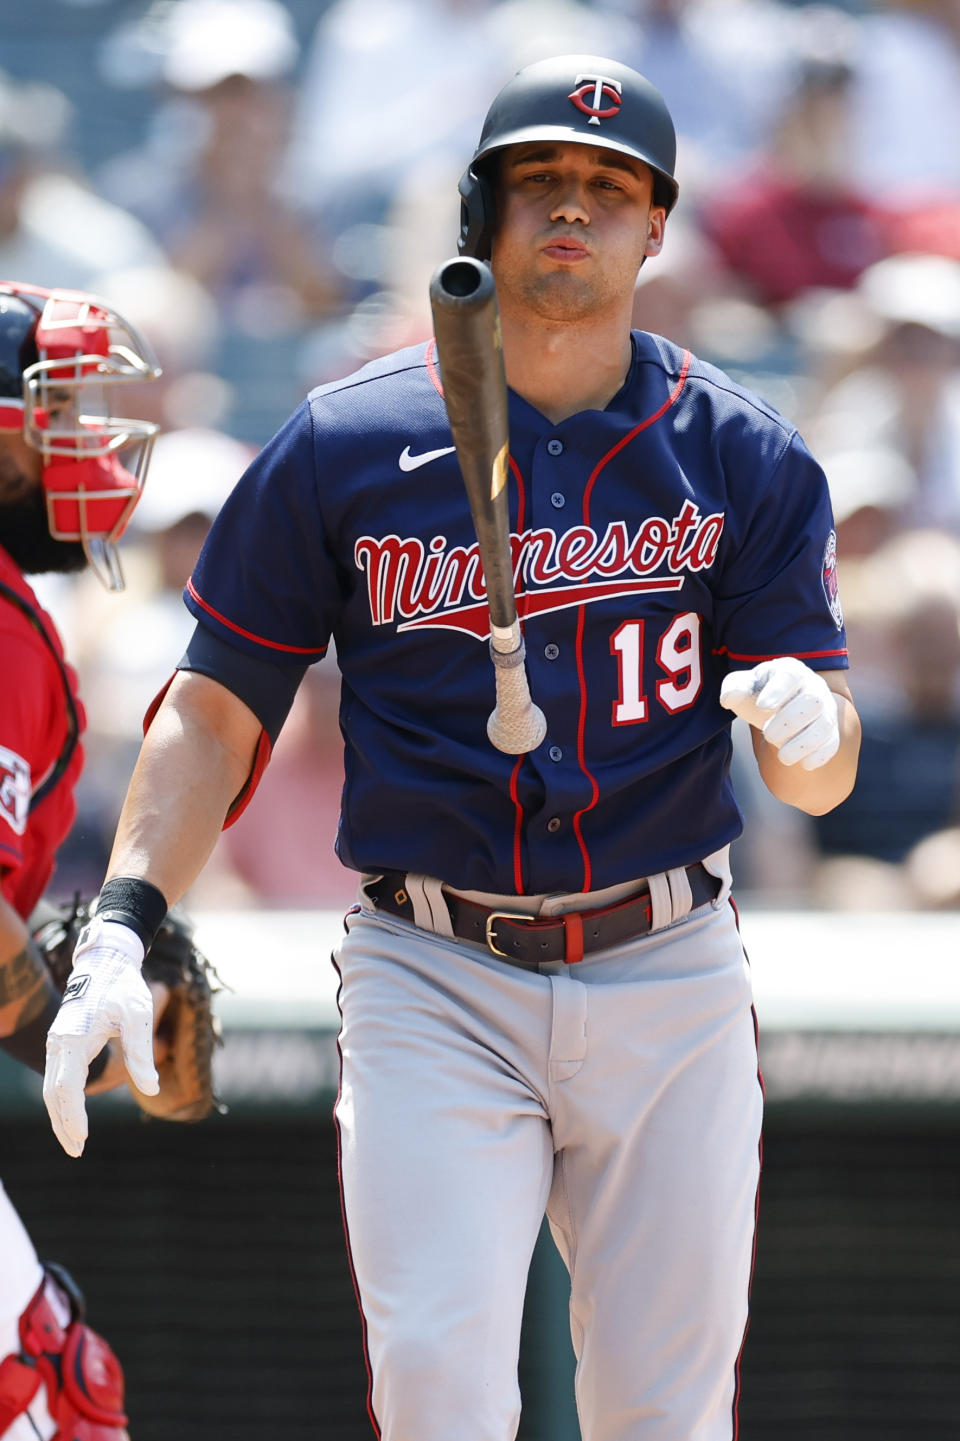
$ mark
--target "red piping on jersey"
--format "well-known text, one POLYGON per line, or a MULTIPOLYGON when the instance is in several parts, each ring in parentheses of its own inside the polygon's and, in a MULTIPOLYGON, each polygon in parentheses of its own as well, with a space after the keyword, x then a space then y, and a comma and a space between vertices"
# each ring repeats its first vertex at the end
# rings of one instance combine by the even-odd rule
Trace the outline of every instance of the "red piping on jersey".
POLYGON ((266 647, 292 654, 315 656, 322 659, 328 647, 298 647, 269 640, 241 627, 224 616, 205 601, 196 590, 191 579, 187 583, 187 590, 191 596, 202 609, 219 622, 235 633, 266 647))
MULTIPOLYGON (((515 810, 513 856, 514 878, 514 888, 517 895, 525 894, 522 871, 523 807, 519 797, 518 782, 523 759, 522 753, 514 765, 510 779, 510 794, 515 810)), ((517 486, 517 530, 522 533, 525 519, 525 487, 521 471, 513 457, 509 456, 509 465, 517 486)), ((518 585, 517 596, 522 595, 522 580, 518 585)))
POLYGON ((444 399, 444 391, 436 364, 437 350, 436 337, 431 337, 427 344, 425 358, 428 375, 439 396, 444 399))
POLYGON ((223 826, 224 831, 237 821, 252 799, 272 754, 272 743, 267 732, 261 729, 252 768, 242 788, 229 807, 223 826))
POLYGON ((508 458, 510 468, 516 482, 518 491, 517 526, 518 533, 522 533, 525 525, 525 487, 521 471, 511 454, 508 458))
POLYGON ((576 640, 576 660, 580 697, 577 738, 577 757, 582 772, 590 781, 592 792, 590 802, 573 816, 573 829, 583 860, 584 869, 583 892, 589 892, 592 888, 592 867, 588 851, 582 835, 581 817, 596 804, 599 796, 599 788, 595 778, 587 767, 585 753, 585 738, 587 711, 587 689, 583 661, 583 641, 586 607, 581 605, 578 612, 576 640))
MULTIPOLYGON (((587 847, 583 838, 581 825, 582 817, 595 806, 599 797, 599 789, 596 780, 586 765, 585 742, 587 691, 583 659, 583 643, 585 606, 579 608, 576 642, 576 659, 580 693, 580 707, 578 724, 577 749, 578 762, 582 772, 590 782, 592 791, 590 802, 573 816, 573 830, 584 862, 584 879, 582 888, 585 893, 591 889, 592 867, 587 847)), ((636 436, 659 420, 677 401, 685 385, 692 359, 692 353, 685 349, 680 371, 676 383, 667 398, 658 409, 622 437, 599 461, 588 479, 583 502, 583 525, 590 527, 589 511, 592 489, 602 471, 611 459, 629 444, 636 436)))
MULTIPOLYGON (((725 645, 711 650, 715 656, 727 655, 731 660, 757 662, 768 661, 783 657, 784 653, 765 655, 755 655, 732 653, 725 645)), ((792 651, 788 653, 791 657, 803 660, 809 659, 824 658, 849 655, 846 647, 837 649, 806 652, 792 651)))
POLYGON ((624 448, 640 433, 656 422, 669 410, 679 397, 685 385, 692 359, 692 353, 687 349, 684 353, 681 369, 676 384, 667 398, 659 408, 625 435, 603 456, 594 469, 588 481, 584 496, 583 509, 584 524, 589 526, 589 504, 591 491, 600 473, 611 459, 624 448))
MULTIPOLYGON (((350 1276, 361 1324, 362 1350, 367 1378, 366 1410, 376 1436, 380 1439, 381 1431, 373 1409, 373 1375, 369 1349, 367 1321, 364 1313, 353 1259, 349 1228, 347 1220, 342 1167, 342 1138, 337 1109, 342 1092, 343 1078, 343 1057, 340 1041, 343 1020, 341 1000, 342 986, 342 975, 335 959, 331 956, 331 961, 337 973, 339 981, 336 1000, 341 1019, 340 1032, 337 1037, 338 1071, 338 1090, 332 1113, 337 1141, 337 1172, 341 1214, 350 1276)), ((346 914, 359 910, 359 906, 351 908, 346 914)))
POLYGON ((514 884, 515 893, 519 895, 525 894, 523 885, 522 866, 522 843, 523 809, 518 792, 518 780, 523 758, 522 754, 517 759, 510 776, 510 795, 515 807, 513 854, 514 884))

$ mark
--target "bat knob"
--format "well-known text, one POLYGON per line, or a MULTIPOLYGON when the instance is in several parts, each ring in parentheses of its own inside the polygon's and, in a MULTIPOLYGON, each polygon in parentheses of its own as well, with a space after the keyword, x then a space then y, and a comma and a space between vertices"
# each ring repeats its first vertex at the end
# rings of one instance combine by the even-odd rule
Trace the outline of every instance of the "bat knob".
POLYGON ((498 706, 490 716, 487 723, 487 734, 492 744, 502 752, 513 755, 524 754, 537 748, 543 741, 547 732, 547 719, 538 706, 528 701, 525 711, 519 712, 498 706))
POLYGON ((525 645, 517 622, 515 625, 517 644, 513 649, 502 651, 498 649, 495 636, 491 636, 490 653, 496 675, 496 706, 487 723, 487 733, 492 744, 506 754, 524 754, 538 747, 546 736, 547 724, 544 713, 532 702, 524 664, 525 645))

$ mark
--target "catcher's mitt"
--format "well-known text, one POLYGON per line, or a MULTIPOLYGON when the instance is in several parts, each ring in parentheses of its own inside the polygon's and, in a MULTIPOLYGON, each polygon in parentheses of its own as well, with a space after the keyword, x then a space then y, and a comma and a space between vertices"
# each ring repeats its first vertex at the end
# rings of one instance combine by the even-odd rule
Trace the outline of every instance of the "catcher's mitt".
MULTIPOLYGON (((161 982, 170 992, 155 1033, 165 1045, 166 1055, 157 1065, 161 1088, 156 1096, 145 1095, 127 1081, 140 1108, 150 1116, 173 1121, 200 1121, 214 1109, 225 1110, 213 1090, 212 1063, 214 1048, 222 1043, 219 1025, 212 1011, 212 996, 222 988, 213 966, 194 946, 192 926, 174 910, 169 912, 145 957, 142 970, 145 980, 161 982)), ((90 905, 77 897, 72 904, 54 907, 42 902, 43 920, 38 911, 31 920, 32 933, 58 989, 63 992, 67 984, 78 935, 90 916, 90 905)))

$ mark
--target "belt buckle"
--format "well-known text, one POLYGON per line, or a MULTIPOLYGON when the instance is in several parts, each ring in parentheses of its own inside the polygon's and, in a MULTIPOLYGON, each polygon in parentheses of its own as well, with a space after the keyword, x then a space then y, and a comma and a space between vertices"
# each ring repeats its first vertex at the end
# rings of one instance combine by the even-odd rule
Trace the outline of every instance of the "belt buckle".
POLYGON ((501 918, 519 921, 535 921, 540 918, 532 914, 490 911, 487 916, 485 922, 485 939, 489 949, 494 954, 507 959, 513 959, 508 953, 501 950, 496 946, 492 934, 492 928, 494 921, 501 918))

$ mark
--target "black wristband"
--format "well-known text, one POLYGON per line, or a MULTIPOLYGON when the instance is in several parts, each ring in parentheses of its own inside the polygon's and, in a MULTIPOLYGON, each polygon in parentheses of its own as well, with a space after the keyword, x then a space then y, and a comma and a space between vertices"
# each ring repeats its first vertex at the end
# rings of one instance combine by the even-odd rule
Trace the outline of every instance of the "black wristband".
POLYGON ((143 879, 132 877, 116 877, 104 883, 98 898, 95 915, 100 919, 118 922, 133 930, 142 941, 145 951, 149 949, 167 913, 168 907, 166 899, 158 888, 143 879))

